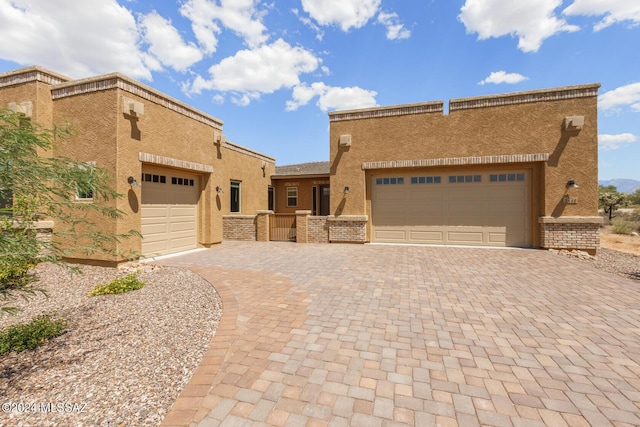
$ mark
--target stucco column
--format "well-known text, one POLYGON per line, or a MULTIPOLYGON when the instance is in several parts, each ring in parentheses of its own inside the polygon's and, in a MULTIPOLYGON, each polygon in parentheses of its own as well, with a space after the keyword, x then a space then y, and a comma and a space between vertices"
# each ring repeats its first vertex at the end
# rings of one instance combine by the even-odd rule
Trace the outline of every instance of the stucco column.
POLYGON ((270 217, 274 212, 270 210, 257 210, 256 226, 257 230, 256 235, 256 240, 262 242, 268 242, 270 239, 270 217))
POLYGON ((296 243, 308 243, 308 223, 307 219, 312 214, 311 210, 296 210, 295 215, 296 213, 296 243))

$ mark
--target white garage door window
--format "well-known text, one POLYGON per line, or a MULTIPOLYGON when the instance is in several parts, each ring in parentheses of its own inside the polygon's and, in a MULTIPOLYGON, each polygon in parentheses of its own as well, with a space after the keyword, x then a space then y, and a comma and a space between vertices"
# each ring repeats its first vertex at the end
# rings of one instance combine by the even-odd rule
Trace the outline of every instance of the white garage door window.
POLYGON ((529 173, 525 171, 500 171, 496 172, 464 172, 453 174, 430 174, 382 175, 373 177, 372 206, 373 242, 418 243, 452 245, 505 246, 530 247, 529 173))
POLYGON ((141 250, 143 256, 154 256, 173 253, 196 248, 197 244, 197 206, 199 195, 199 181, 198 176, 187 172, 157 169, 144 168, 142 176, 142 205, 141 212, 142 216, 141 233, 143 237, 141 250))

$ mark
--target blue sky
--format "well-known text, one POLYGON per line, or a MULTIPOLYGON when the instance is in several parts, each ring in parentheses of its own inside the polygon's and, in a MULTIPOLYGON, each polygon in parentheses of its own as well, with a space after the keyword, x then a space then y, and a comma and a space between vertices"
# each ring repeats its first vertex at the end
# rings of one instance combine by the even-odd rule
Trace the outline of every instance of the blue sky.
POLYGON ((179 0, 0 0, 0 72, 35 64, 74 78, 119 71, 223 120, 226 139, 276 157, 278 165, 329 159, 328 111, 430 101, 597 82, 601 83, 599 106, 599 179, 627 178, 640 180, 640 0, 433 0, 179 0))

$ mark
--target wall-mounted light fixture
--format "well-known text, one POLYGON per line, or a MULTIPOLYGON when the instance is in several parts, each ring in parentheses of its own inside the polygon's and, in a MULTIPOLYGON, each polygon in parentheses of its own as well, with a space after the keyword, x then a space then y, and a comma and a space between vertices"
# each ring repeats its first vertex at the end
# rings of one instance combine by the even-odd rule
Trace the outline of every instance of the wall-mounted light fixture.
POLYGON ((568 179, 567 185, 566 183, 567 188, 577 189, 581 187, 574 181, 576 180, 570 179, 569 181, 568 179))
POLYGON ((261 167, 263 171, 266 169, 267 165, 266 161, 262 161, 261 166, 261 167))
POLYGON ((127 179, 127 183, 131 186, 129 187, 140 187, 140 185, 137 181, 133 176, 129 176, 127 179))
POLYGON ((345 186, 344 189, 344 191, 343 191, 345 195, 348 194, 349 194, 350 190, 349 186, 345 186))
POLYGON ((216 187, 216 192, 219 194, 223 194, 224 192, 225 191, 221 188, 223 187, 217 186, 216 187))

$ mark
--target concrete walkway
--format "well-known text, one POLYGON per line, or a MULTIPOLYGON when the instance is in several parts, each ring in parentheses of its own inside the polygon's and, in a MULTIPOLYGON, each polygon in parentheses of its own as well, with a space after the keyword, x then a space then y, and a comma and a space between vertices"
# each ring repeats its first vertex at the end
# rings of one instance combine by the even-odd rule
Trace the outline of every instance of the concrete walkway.
POLYGON ((164 264, 191 268, 215 286, 224 301, 223 317, 202 363, 164 420, 163 426, 423 426, 640 426, 640 283, 590 269, 584 264, 544 251, 361 245, 226 242, 216 248, 165 260, 164 264))

